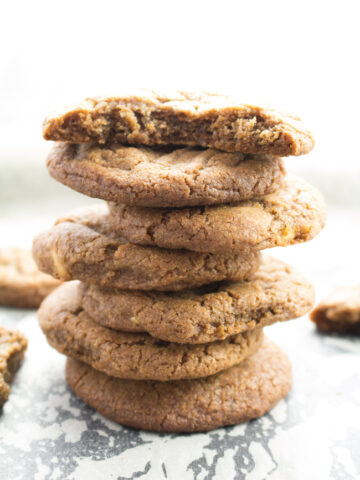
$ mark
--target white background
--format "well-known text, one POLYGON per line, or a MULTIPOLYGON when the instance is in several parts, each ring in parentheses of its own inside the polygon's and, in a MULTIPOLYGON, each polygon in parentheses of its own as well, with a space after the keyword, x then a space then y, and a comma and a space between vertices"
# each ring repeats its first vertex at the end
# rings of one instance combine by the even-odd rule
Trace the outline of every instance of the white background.
POLYGON ((0 133, 0 156, 17 153, 21 158, 32 157, 31 152, 47 150, 41 138, 41 124, 44 116, 62 106, 95 94, 115 92, 124 86, 194 89, 234 93, 246 101, 266 101, 301 115, 314 132, 317 142, 314 153, 295 161, 315 165, 323 170, 354 169, 359 165, 358 141, 359 135, 359 49, 360 45, 359 2, 355 1, 172 1, 58 1, 2 1, 0 37, 0 133))
MULTIPOLYGON (((175 1, 65 0, 59 1, 0 1, 0 218, 10 218, 16 223, 21 216, 30 239, 35 232, 36 217, 44 216, 51 217, 90 201, 51 180, 45 169, 45 157, 50 145, 41 138, 41 124, 46 115, 64 106, 73 104, 88 96, 111 93, 130 88, 187 89, 232 93, 248 102, 264 101, 302 116, 305 124, 313 130, 316 141, 315 149, 309 155, 285 160, 287 168, 299 173, 323 191, 330 210, 344 208, 360 213, 360 156, 359 152, 360 126, 360 60, 360 3, 356 1, 201 1, 175 1)), ((351 235, 351 219, 344 233, 345 238, 351 235)), ((2 243, 7 241, 2 233, 2 243)))

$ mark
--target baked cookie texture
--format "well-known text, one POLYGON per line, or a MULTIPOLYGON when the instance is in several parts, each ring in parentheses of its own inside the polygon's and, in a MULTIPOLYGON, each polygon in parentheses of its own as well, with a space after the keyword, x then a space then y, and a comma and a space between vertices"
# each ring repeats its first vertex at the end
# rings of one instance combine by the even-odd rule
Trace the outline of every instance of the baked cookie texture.
POLYGON ((320 331, 327 332, 349 333, 360 334, 360 283, 359 285, 345 286, 334 289, 328 296, 321 301, 311 313, 310 317, 320 331))
POLYGON ((0 305, 10 306, 20 308, 37 308, 45 297, 55 288, 61 283, 59 281, 39 271, 31 255, 31 252, 18 247, 2 247, 0 250, 0 305))
POLYGON ((267 412, 290 391, 292 379, 290 363, 285 353, 267 338, 262 347, 253 355, 240 364, 214 375, 201 379, 164 382, 126 380, 110 377, 77 360, 68 358, 66 369, 66 379, 71 389, 86 403, 97 410, 106 417, 125 425, 135 428, 160 432, 197 432, 206 431, 223 426, 241 423, 261 416, 267 412))
POLYGON ((281 261, 259 254, 263 249, 308 241, 317 235, 324 226, 326 215, 325 203, 320 193, 304 181, 285 172, 281 156, 306 154, 313 148, 314 140, 299 118, 264 106, 254 106, 223 95, 176 92, 165 94, 147 90, 127 95, 89 98, 79 105, 46 119, 43 125, 44 139, 56 141, 47 159, 47 167, 52 177, 79 192, 108 202, 108 206, 92 208, 61 217, 50 230, 42 233, 34 240, 33 255, 40 270, 66 282, 44 299, 38 313, 41 327, 50 345, 67 356, 66 379, 74 393, 106 417, 131 427, 160 432, 201 432, 258 418, 271 409, 291 388, 291 370, 288 358, 280 348, 263 336, 263 327, 302 316, 311 309, 314 301, 313 287, 293 268, 281 261))
POLYGON ((24 335, 17 331, 12 331, 0 326, 0 409, 8 398, 10 391, 10 384, 14 375, 19 368, 23 360, 25 352, 27 348, 27 340, 24 335))
POLYGON ((218 372, 239 363, 257 350, 260 346, 263 338, 262 329, 258 329, 229 337, 226 340, 199 345, 187 345, 165 342, 152 337, 145 333, 133 333, 121 332, 105 328, 93 321, 82 309, 81 300, 70 282, 58 288, 42 303, 38 313, 40 325, 50 344, 60 352, 89 364, 94 368, 114 377, 142 380, 153 380, 164 381, 204 377, 218 372))
POLYGON ((167 250, 154 247, 145 247, 131 244, 112 231, 110 226, 106 205, 59 218, 55 226, 37 236, 33 244, 33 256, 40 270, 64 281, 76 279, 103 287, 149 290, 179 290, 222 280, 240 281, 251 276, 258 267, 259 258, 256 252, 236 255, 230 254, 213 255, 182 250, 167 250))
POLYGON ((229 336, 269 325, 279 321, 283 321, 300 317, 310 310, 314 302, 314 290, 311 284, 294 268, 281 261, 264 255, 260 267, 250 280, 237 283, 225 282, 208 285, 204 287, 173 293, 167 293, 101 289, 94 285, 73 284, 73 290, 81 299, 81 304, 85 311, 97 322, 106 327, 123 331, 136 332, 146 331, 152 336, 166 341, 193 344, 209 342, 223 339, 229 336))
POLYGON ((215 206, 175 209, 145 208, 128 206, 109 202, 110 213, 109 219, 112 230, 120 232, 128 240, 136 244, 149 245, 172 249, 187 249, 193 251, 218 253, 244 253, 279 246, 286 246, 307 241, 315 237, 325 225, 326 217, 326 208, 324 200, 320 192, 303 180, 293 175, 288 174, 282 187, 276 192, 257 199, 234 204, 215 206))
POLYGON ((298 117, 269 108, 241 103, 237 100, 228 96, 204 93, 174 92, 170 94, 163 94, 147 90, 129 95, 88 98, 79 105, 64 112, 47 118, 43 125, 43 135, 46 140, 64 141, 75 143, 88 143, 107 144, 118 143, 126 145, 174 145, 197 146, 213 148, 228 152, 259 153, 268 153, 278 155, 300 155, 310 152, 314 145, 314 140, 310 132, 302 124, 298 117))
POLYGON ((52 177, 66 185, 86 195, 128 205, 162 207, 175 207, 207 205, 242 201, 276 191, 281 185, 284 175, 284 168, 280 158, 272 155, 257 155, 238 153, 227 153, 212 149, 170 148, 153 149, 142 147, 128 147, 120 145, 106 145, 56 143, 47 158, 47 166, 52 177))

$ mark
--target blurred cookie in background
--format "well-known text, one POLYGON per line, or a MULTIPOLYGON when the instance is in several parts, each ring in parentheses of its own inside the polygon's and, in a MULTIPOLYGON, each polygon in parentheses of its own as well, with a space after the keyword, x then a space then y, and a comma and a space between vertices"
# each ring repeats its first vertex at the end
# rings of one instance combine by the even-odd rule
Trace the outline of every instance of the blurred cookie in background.
POLYGON ((19 247, 4 247, 0 249, 0 305, 3 305, 20 308, 37 308, 45 297, 56 287, 62 282, 55 279, 50 276, 39 271, 34 262, 30 251, 19 247))
POLYGON ((326 297, 318 305, 311 313, 310 318, 317 326, 318 330, 325 332, 330 332, 347 333, 360 334, 360 284, 356 285, 340 287, 335 289, 326 297))

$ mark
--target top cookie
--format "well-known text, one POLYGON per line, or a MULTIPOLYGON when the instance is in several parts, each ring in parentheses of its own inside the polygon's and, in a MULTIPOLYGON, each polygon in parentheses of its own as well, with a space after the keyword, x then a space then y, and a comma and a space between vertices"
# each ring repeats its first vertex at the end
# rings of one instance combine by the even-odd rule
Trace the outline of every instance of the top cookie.
POLYGON ((101 144, 108 143, 118 143, 130 145, 180 145, 210 147, 229 152, 240 151, 246 153, 269 153, 286 156, 306 154, 313 148, 314 140, 310 132, 303 127, 299 118, 290 114, 278 112, 270 108, 243 104, 231 97, 216 94, 176 92, 172 95, 164 95, 151 91, 144 90, 137 94, 89 98, 70 110, 47 118, 43 125, 43 135, 45 139, 78 143, 93 142, 101 144))

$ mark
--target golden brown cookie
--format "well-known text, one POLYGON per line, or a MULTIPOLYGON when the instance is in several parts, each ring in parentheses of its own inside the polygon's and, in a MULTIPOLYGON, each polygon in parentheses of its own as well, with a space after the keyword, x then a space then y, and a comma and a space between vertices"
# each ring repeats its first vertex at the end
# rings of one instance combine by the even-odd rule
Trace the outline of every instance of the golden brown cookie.
POLYGON ((204 93, 174 92, 169 95, 147 90, 142 90, 135 94, 104 97, 88 98, 79 105, 58 115, 48 116, 43 125, 43 134, 45 139, 79 143, 92 142, 100 144, 116 143, 134 145, 180 145, 209 147, 229 152, 240 151, 246 153, 269 153, 279 155, 300 155, 308 152, 313 148, 314 140, 309 130, 305 129, 298 117, 266 107, 244 104, 229 96, 204 93))
POLYGON ((82 308, 79 296, 71 283, 61 286, 45 299, 38 312, 41 327, 51 345, 62 353, 82 361, 90 365, 94 368, 114 377, 141 380, 153 380, 164 381, 191 378, 197 378, 211 375, 239 363, 258 349, 261 344, 263 336, 262 329, 258 329, 229 337, 225 340, 199 345, 188 345, 165 342, 152 337, 145 333, 133 333, 121 332, 106 328, 93 321, 82 308))
POLYGON ((174 209, 148 208, 127 206, 109 202, 110 214, 109 218, 112 229, 121 233, 129 241, 136 244, 157 246, 163 248, 178 249, 183 248, 193 251, 219 253, 234 253, 247 252, 279 246, 285 246, 310 240, 320 232, 326 221, 326 208, 324 200, 319 191, 300 178, 291 175, 287 175, 284 185, 276 192, 255 200, 228 205, 174 209))
POLYGON ((167 148, 157 149, 128 147, 119 145, 101 146, 82 144, 56 143, 48 156, 47 165, 50 173, 54 178, 68 186, 86 195, 129 205, 161 207, 177 207, 197 205, 207 205, 234 202, 257 197, 277 190, 281 185, 284 175, 284 169, 280 158, 269 155, 248 155, 240 153, 227 153, 209 149, 179 148, 167 148))
POLYGON ((10 384, 14 375, 19 368, 24 357, 27 346, 27 339, 19 332, 6 329, 0 326, 0 408, 1 408, 9 396, 10 390, 10 384))
POLYGON ((346 333, 360 334, 360 285, 355 285, 351 286, 340 287, 332 291, 311 313, 310 317, 312 321, 316 323, 317 327, 320 331, 346 333))
POLYGON ((195 289, 173 293, 169 293, 101 289, 94 285, 74 284, 73 289, 78 291, 84 310, 97 322, 104 326, 124 331, 137 332, 145 331, 154 337, 171 342, 188 343, 204 343, 222 339, 241 332, 302 316, 310 310, 314 301, 314 291, 312 286, 297 270, 281 261, 264 255, 259 269, 250 280, 239 283, 222 282, 195 289))
POLYGON ((17 247, 7 247, 5 248, 0 248, 0 305, 4 305, 22 308, 37 308, 45 297, 55 288, 61 283, 50 276, 43 273, 38 270, 30 252, 24 249, 17 247))
POLYGON ((178 290, 225 279, 237 281, 250 277, 259 265, 259 256, 254 252, 244 255, 224 255, 202 254, 181 250, 172 251, 153 247, 146 247, 130 244, 117 235, 112 233, 109 225, 107 209, 104 205, 97 208, 93 208, 59 219, 54 227, 42 233, 35 238, 33 246, 33 254, 39 269, 62 280, 77 279, 103 287, 149 290, 178 290))
POLYGON ((291 387, 291 367, 286 354, 267 338, 260 349, 253 355, 240 364, 215 375, 200 379, 164 382, 126 380, 113 378, 69 357, 66 368, 66 379, 71 389, 86 403, 97 410, 106 417, 125 425, 140 429, 162 432, 191 432, 206 431, 223 426, 236 424, 260 417, 273 408, 277 402, 287 395, 291 387))

